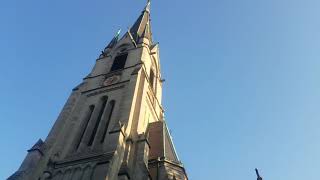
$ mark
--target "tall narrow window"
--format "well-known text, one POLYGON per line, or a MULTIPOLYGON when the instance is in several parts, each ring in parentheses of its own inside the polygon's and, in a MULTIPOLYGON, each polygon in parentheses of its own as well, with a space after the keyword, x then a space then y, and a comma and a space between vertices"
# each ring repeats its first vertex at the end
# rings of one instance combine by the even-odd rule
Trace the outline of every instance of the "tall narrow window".
POLYGON ((92 106, 89 106, 89 109, 87 113, 86 114, 84 121, 84 126, 81 127, 80 138, 78 141, 76 148, 77 149, 78 149, 82 140, 84 135, 89 123, 91 117, 95 106, 94 105, 90 105, 92 106))
POLYGON ((155 75, 152 69, 150 72, 150 77, 149 78, 150 84, 153 90, 154 86, 154 81, 155 75))
POLYGON ((89 141, 88 144, 88 146, 91 146, 93 143, 95 136, 97 132, 98 127, 100 123, 103 113, 107 103, 107 98, 105 97, 104 96, 103 101, 101 108, 99 112, 98 118, 97 119, 93 130, 89 141))
POLYGON ((103 131, 103 136, 101 140, 100 139, 100 143, 103 143, 106 137, 107 132, 111 117, 112 117, 113 110, 115 105, 115 101, 113 99, 108 105, 106 112, 107 119, 105 120, 107 121, 103 131))
POLYGON ((123 54, 122 54, 116 57, 114 60, 113 64, 111 68, 111 71, 114 71, 122 69, 125 67, 126 60, 128 55, 127 53, 123 54))

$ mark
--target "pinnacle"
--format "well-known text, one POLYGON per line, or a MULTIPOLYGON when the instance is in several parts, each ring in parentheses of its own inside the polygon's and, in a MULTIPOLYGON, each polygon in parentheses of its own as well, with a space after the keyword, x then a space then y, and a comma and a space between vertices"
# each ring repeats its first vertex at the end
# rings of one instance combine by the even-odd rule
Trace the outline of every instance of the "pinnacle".
POLYGON ((130 33, 132 34, 133 38, 136 42, 139 42, 140 38, 146 37, 146 38, 150 40, 152 39, 151 36, 152 36, 150 24, 150 7, 151 5, 150 0, 148 0, 146 5, 144 9, 139 17, 134 24, 130 29, 130 33))
POLYGON ((150 13, 150 10, 151 2, 152 1, 148 0, 145 8, 144 11, 146 11, 150 13))

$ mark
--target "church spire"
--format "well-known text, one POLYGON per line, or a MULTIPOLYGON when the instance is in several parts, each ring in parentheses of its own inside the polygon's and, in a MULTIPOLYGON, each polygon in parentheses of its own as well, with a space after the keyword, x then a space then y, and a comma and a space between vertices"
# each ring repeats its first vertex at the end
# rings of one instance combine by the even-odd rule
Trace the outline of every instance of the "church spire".
POLYGON ((150 7, 151 5, 150 0, 148 0, 146 5, 144 9, 139 17, 131 28, 130 27, 130 32, 132 36, 136 43, 142 42, 140 40, 140 39, 147 38, 151 43, 152 41, 152 35, 150 21, 150 7))
POLYGON ((119 36, 121 32, 121 29, 119 29, 113 38, 110 42, 101 53, 100 56, 100 58, 105 57, 117 43, 119 39, 119 36))
POLYGON ((255 172, 256 170, 257 180, 263 180, 259 173, 257 168, 256 167, 255 172))
POLYGON ((150 13, 150 11, 151 1, 149 0, 147 2, 147 4, 144 10, 150 13))
POLYGON ((59 180, 68 180, 72 179, 81 180, 126 180, 169 179, 174 174, 176 179, 188 179, 185 170, 176 153, 170 133, 165 122, 162 101, 162 86, 159 51, 158 44, 152 44, 150 20, 150 1, 148 1, 140 16, 131 28, 119 39, 119 30, 96 61, 90 73, 72 92, 45 141, 40 140, 31 148, 19 169, 7 180, 46 180, 50 179, 59 180), (145 116, 138 115, 145 114, 145 116))
POLYGON ((111 48, 118 42, 119 36, 121 32, 121 29, 119 29, 114 37, 111 41, 107 46, 105 49, 111 48))

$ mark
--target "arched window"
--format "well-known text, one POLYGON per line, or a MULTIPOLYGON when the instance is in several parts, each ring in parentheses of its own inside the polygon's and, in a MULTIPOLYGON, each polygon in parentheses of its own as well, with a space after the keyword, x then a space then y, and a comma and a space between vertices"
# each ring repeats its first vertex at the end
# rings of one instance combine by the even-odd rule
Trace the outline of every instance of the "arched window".
POLYGON ((89 141, 88 144, 88 146, 91 146, 93 143, 95 136, 97 132, 98 127, 102 118, 103 113, 107 103, 107 97, 103 97, 102 100, 102 105, 98 115, 98 118, 97 119, 93 130, 89 141))
POLYGON ((84 126, 81 127, 80 137, 77 144, 76 149, 78 149, 82 140, 84 135, 87 128, 93 112, 95 107, 96 106, 92 105, 88 107, 90 108, 89 109, 86 114, 84 120, 84 126))
POLYGON ((114 71, 122 69, 125 67, 126 61, 128 54, 129 53, 123 53, 125 54, 118 55, 114 60, 113 64, 111 68, 111 71, 114 71))
POLYGON ((150 73, 150 77, 149 78, 150 84, 153 90, 154 86, 154 80, 155 82, 154 78, 155 80, 155 75, 153 70, 151 68, 150 73))
POLYGON ((115 101, 113 100, 109 102, 106 112, 106 125, 102 128, 104 128, 103 131, 103 135, 100 141, 100 143, 103 143, 106 137, 107 132, 111 117, 112 117, 113 110, 115 105, 115 101))

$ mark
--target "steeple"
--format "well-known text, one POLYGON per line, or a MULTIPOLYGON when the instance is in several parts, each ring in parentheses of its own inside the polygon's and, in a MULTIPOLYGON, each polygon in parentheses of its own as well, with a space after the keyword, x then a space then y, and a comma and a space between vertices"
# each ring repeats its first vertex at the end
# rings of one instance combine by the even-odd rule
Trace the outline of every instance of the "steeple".
POLYGON ((183 180, 188 180, 185 170, 176 153, 172 139, 164 118, 164 109, 162 105, 162 84, 159 51, 158 44, 153 44, 150 22, 150 1, 148 1, 140 16, 131 28, 119 39, 120 32, 119 30, 96 61, 92 70, 72 92, 45 141, 40 140, 31 148, 19 169, 8 180, 100 180, 104 179, 113 180, 147 180, 151 179, 166 180, 178 179, 183 180))
POLYGON ((255 172, 256 170, 257 180, 263 180, 259 173, 257 168, 256 167, 255 172))
POLYGON ((114 37, 110 42, 105 49, 111 48, 115 46, 114 45, 118 42, 119 36, 121 32, 121 29, 119 29, 114 37))
POLYGON ((110 42, 101 53, 100 58, 102 58, 108 54, 111 50, 117 43, 119 39, 119 36, 121 32, 121 29, 119 29, 113 38, 110 42))
POLYGON ((146 38, 151 42, 152 42, 152 36, 150 20, 150 7, 151 5, 150 0, 148 0, 148 1, 144 9, 139 17, 131 28, 130 27, 130 32, 132 36, 136 43, 142 42, 141 41, 141 39, 146 38))

